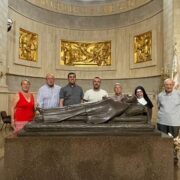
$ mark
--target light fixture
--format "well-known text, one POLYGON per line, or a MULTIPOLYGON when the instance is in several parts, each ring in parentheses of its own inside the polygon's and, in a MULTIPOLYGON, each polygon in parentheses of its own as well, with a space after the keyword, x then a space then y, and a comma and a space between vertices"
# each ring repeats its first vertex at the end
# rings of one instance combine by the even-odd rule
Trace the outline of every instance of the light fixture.
POLYGON ((9 32, 10 31, 12 27, 13 21, 11 18, 8 18, 7 27, 7 32, 9 32))

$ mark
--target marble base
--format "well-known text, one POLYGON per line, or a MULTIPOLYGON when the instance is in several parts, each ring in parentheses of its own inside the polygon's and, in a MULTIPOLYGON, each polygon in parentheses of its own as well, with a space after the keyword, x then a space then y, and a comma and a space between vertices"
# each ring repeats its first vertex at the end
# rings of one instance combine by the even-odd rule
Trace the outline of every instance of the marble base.
POLYGON ((12 136, 5 139, 5 157, 4 159, 6 180, 16 179, 21 180, 41 180, 39 179, 48 180, 117 180, 156 180, 154 179, 163 180, 173 180, 174 169, 173 168, 173 143, 172 139, 166 136, 162 138, 159 132, 152 134, 145 134, 147 133, 136 135, 129 134, 123 135, 114 134, 104 135, 99 134, 85 135, 74 135, 44 136, 20 136, 22 137, 12 136))

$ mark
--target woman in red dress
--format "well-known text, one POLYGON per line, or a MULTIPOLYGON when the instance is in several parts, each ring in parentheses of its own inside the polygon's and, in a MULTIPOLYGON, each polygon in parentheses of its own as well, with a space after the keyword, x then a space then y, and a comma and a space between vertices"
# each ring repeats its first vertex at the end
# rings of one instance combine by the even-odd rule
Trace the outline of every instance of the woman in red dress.
POLYGON ((11 112, 12 116, 12 120, 11 124, 15 131, 16 132, 17 132, 23 128, 25 124, 33 120, 34 116, 34 112, 35 106, 33 94, 29 92, 30 86, 30 80, 29 82, 26 78, 24 81, 23 79, 21 83, 22 91, 18 92, 15 96, 13 100, 11 112))

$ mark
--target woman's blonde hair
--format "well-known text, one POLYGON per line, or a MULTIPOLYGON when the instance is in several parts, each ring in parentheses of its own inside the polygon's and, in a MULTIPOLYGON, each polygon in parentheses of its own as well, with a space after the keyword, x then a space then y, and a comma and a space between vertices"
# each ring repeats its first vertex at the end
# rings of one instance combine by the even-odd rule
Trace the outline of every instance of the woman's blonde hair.
POLYGON ((21 86, 24 81, 25 81, 30 85, 31 85, 30 81, 27 79, 23 79, 21 82, 21 86))

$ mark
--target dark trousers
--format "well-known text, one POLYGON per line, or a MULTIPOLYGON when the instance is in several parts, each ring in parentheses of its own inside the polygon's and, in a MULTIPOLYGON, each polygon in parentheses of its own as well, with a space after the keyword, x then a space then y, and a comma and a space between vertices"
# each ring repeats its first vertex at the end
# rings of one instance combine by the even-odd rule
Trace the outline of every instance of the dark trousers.
POLYGON ((179 132, 180 126, 170 126, 159 124, 157 122, 157 128, 158 130, 163 132, 167 134, 170 133, 174 138, 178 136, 179 134, 179 132))

